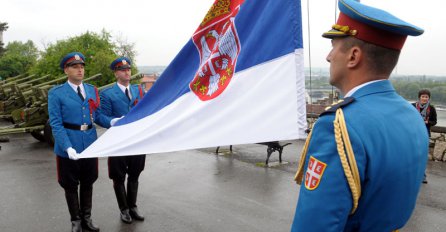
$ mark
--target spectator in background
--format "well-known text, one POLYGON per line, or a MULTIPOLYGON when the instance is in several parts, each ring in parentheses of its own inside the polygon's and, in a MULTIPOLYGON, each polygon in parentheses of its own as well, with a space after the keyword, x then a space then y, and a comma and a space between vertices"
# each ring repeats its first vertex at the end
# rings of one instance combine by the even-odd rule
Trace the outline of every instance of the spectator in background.
MULTIPOLYGON (((437 124, 437 115, 436 110, 434 106, 430 104, 430 99, 431 95, 429 90, 425 89, 423 89, 418 92, 418 101, 412 104, 420 113, 426 126, 429 136, 430 138, 431 134, 430 130, 431 126, 433 126, 437 124)), ((426 173, 424 175, 423 183, 426 184, 428 183, 426 173)))

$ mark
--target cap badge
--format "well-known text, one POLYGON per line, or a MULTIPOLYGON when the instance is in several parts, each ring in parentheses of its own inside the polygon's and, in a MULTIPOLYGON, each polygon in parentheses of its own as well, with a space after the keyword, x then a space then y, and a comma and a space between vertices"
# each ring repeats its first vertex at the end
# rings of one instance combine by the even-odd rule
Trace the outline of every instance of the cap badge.
POLYGON ((350 30, 349 26, 345 26, 337 24, 334 24, 332 27, 332 29, 334 29, 353 36, 357 34, 357 30, 350 30))

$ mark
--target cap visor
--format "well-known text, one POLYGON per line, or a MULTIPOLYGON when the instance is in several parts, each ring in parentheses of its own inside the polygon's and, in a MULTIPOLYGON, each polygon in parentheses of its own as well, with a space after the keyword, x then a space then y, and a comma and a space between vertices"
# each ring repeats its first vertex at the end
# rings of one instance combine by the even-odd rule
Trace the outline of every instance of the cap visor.
POLYGON ((77 64, 84 64, 85 65, 84 61, 80 60, 74 60, 70 62, 65 65, 66 66, 71 66, 77 64))
POLYGON ((349 35, 345 33, 344 32, 332 29, 332 30, 326 32, 322 34, 322 37, 327 38, 333 38, 342 37, 346 37, 349 35))
POLYGON ((123 65, 118 67, 114 70, 122 70, 131 69, 131 66, 129 65, 123 65))

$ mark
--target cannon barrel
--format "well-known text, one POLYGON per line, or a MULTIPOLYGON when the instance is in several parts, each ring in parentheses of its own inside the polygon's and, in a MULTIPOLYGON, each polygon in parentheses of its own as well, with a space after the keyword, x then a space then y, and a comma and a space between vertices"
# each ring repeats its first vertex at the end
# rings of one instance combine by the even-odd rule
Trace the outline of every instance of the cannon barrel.
POLYGON ((50 80, 46 82, 35 85, 34 87, 39 87, 41 86, 50 85, 54 83, 57 83, 66 79, 67 78, 66 74, 65 76, 62 76, 58 78, 51 80, 50 80))
POLYGON ((4 89, 1 91, 3 96, 3 99, 7 99, 13 96, 18 95, 20 91, 25 91, 31 87, 32 85, 32 83, 40 81, 49 77, 51 75, 46 75, 39 78, 24 82, 25 83, 16 84, 18 83, 12 83, 10 84, 8 89, 4 89))
POLYGON ((32 84, 39 81, 43 80, 49 77, 51 75, 46 75, 42 76, 42 77, 30 80, 27 81, 19 84, 19 86, 20 88, 20 85, 31 84, 32 84))
POLYGON ((96 74, 92 76, 85 78, 84 78, 83 82, 87 82, 95 79, 102 76, 102 75, 103 74, 99 73, 97 74, 96 74))
MULTIPOLYGON (((66 80, 67 76, 63 76, 56 79, 46 82, 33 86, 33 88, 40 88, 46 86, 52 86, 53 83, 56 83, 61 81, 66 80)), ((101 74, 96 74, 92 76, 84 79, 83 81, 86 82, 97 78, 103 75, 101 74)), ((27 90, 21 93, 25 97, 30 95, 34 91, 31 89, 29 90, 27 90)))
POLYGON ((13 77, 9 77, 4 80, 3 79, 0 83, 4 84, 10 82, 11 82, 23 77, 24 75, 25 74, 20 74, 18 75, 13 77))
POLYGON ((24 80, 27 80, 35 76, 36 75, 32 75, 13 81, 9 82, 5 84, 1 84, 0 87, 0 99, 3 100, 7 98, 7 93, 6 89, 12 88, 10 87, 17 84, 18 84, 24 80))
POLYGON ((4 88, 9 86, 13 84, 19 84, 29 80, 35 76, 34 74, 32 75, 30 75, 16 80, 12 81, 9 82, 0 86, 1 87, 3 87, 4 88))
MULTIPOLYGON (((103 86, 99 87, 98 88, 99 91, 114 85, 116 83, 114 82, 107 84, 103 86)), ((136 74, 131 76, 130 81, 132 81, 138 78, 141 78, 143 74, 139 73, 136 74)))

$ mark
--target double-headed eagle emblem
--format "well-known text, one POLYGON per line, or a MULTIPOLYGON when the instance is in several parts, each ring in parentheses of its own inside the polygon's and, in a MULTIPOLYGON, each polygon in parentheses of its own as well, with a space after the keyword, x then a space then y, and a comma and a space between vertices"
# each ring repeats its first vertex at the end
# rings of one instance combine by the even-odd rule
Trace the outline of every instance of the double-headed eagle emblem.
POLYGON ((238 55, 240 51, 240 43, 234 23, 234 17, 229 17, 199 31, 193 36, 193 40, 200 54, 200 65, 193 80, 190 84, 191 90, 203 101, 209 100, 214 98, 221 94, 228 85, 233 75, 238 55))

